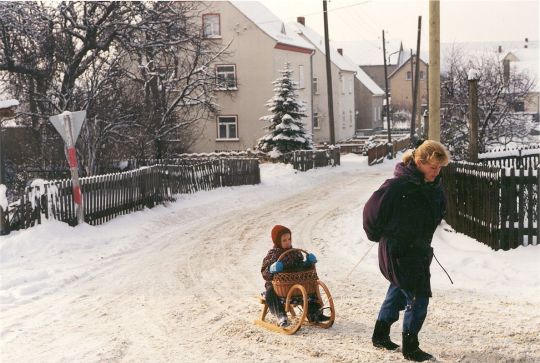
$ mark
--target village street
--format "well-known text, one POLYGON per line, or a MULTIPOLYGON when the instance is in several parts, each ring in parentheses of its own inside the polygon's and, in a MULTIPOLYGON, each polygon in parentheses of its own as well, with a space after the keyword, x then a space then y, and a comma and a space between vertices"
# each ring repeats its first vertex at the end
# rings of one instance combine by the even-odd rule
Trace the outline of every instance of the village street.
MULTIPOLYGON (((1 245, 2 271, 1 356, 3 362, 281 362, 295 361, 318 362, 365 362, 404 361, 400 352, 389 353, 372 347, 370 340, 375 317, 388 285, 377 268, 377 247, 367 240, 361 226, 362 208, 368 197, 391 173, 393 161, 368 169, 364 157, 344 157, 343 166, 298 173, 283 167, 263 166, 262 185, 230 188, 180 197, 176 203, 120 218, 105 225, 98 227, 83 226, 79 232, 65 231, 55 223, 43 226, 43 232, 23 231, 14 233, 1 245), (327 330, 304 326, 293 337, 274 333, 253 324, 261 309, 257 297, 264 287, 259 270, 262 259, 270 247, 270 229, 277 223, 289 226, 293 232, 293 245, 317 254, 319 278, 327 284, 334 298, 337 316, 334 326, 327 330), (34 238, 50 239, 49 230, 71 234, 81 247, 48 253, 45 257, 13 260, 14 244, 32 237, 33 246, 17 247, 40 256, 39 245, 34 238), (367 256, 348 278, 348 272, 369 249, 367 256)), ((434 292, 425 326, 420 335, 421 347, 443 362, 540 362, 538 291, 524 298, 523 294, 501 294, 500 285, 493 294, 488 285, 477 289, 468 281, 485 275, 486 261, 472 244, 469 250, 453 244, 454 232, 439 227, 433 243, 436 253, 455 280, 452 286, 434 261, 431 268, 434 292)), ((393 327, 391 337, 401 344, 401 321, 393 327)), ((488 266, 495 272, 502 266, 488 266)), ((460 235, 470 244, 477 243, 460 235)), ((509 287, 514 281, 503 281, 509 287)))

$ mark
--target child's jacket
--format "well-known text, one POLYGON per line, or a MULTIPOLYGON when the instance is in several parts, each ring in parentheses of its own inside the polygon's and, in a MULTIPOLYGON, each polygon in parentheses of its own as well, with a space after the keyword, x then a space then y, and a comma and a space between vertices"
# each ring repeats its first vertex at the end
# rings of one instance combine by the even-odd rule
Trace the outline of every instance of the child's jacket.
MULTIPOLYGON (((286 251, 286 249, 274 247, 268 251, 267 256, 264 258, 261 269, 261 273, 265 281, 265 288, 267 289, 272 286, 272 282, 273 274, 269 272, 269 267, 275 262, 276 262, 281 254, 286 251)), ((289 271, 293 271, 302 270, 304 266, 302 253, 299 251, 294 251, 289 253, 281 259, 282 264, 283 262, 285 272, 289 271)))

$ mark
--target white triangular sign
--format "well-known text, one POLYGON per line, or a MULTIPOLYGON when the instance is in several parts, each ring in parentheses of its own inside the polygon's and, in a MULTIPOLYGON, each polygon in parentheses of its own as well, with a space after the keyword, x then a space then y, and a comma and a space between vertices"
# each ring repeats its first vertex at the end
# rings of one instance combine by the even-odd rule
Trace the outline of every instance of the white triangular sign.
MULTIPOLYGON (((72 125, 73 143, 75 143, 80 133, 80 131, 84 122, 86 114, 85 110, 81 111, 73 112, 69 112, 70 116, 72 125)), ((63 113, 58 115, 50 116, 50 121, 66 143, 68 142, 66 133, 65 128, 64 119, 65 113, 63 113)))

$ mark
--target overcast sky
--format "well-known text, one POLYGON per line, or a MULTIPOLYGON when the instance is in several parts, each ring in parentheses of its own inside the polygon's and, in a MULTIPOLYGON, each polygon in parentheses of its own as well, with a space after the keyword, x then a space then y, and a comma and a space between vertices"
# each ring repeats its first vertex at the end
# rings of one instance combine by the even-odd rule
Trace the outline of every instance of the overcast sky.
MULTIPOLYGON (((481 0, 471 1, 451 0, 441 0, 441 42, 488 41, 522 41, 527 37, 531 40, 539 40, 539 0, 524 1, 520 0, 495 1, 481 0)), ((409 47, 414 47, 416 43, 418 16, 422 16, 422 44, 426 45, 429 38, 428 33, 429 9, 428 0, 333 0, 328 2, 329 14, 330 39, 338 41, 365 40, 380 42, 382 38, 381 33, 383 29, 387 32, 386 38, 394 40, 400 39, 409 47)), ((322 0, 262 0, 261 2, 275 14, 286 22, 295 21, 297 16, 305 16, 307 25, 323 34, 322 0)))

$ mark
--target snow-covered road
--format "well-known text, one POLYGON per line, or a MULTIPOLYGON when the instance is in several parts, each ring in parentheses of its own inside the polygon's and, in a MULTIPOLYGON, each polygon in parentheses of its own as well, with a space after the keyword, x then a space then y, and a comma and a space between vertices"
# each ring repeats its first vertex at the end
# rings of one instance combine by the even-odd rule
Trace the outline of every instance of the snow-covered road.
MULTIPOLYGON (((362 207, 369 196, 391 173, 393 163, 367 168, 365 157, 343 156, 343 166, 299 173, 280 165, 262 165, 262 185, 229 188, 183 196, 171 205, 125 216, 102 226, 71 228, 55 222, 3 237, 0 243, 1 281, 1 362, 277 362, 298 361, 321 362, 361 362, 404 361, 400 353, 387 353, 372 347, 370 339, 375 317, 387 287, 377 268, 377 247, 366 239, 361 226, 362 207), (284 224, 293 230, 293 245, 315 253, 318 258, 318 274, 333 294, 337 316, 334 326, 327 330, 304 326, 295 336, 284 336, 253 325, 261 309, 256 297, 264 285, 259 270, 262 259, 271 245, 269 234, 273 224, 284 224), (350 270, 367 251, 366 257, 349 277, 350 270)), ((422 347, 443 362, 540 362, 540 331, 538 247, 521 248, 516 251, 496 253, 466 237, 438 228, 434 242, 435 252, 457 283, 452 286, 437 265, 432 265, 434 294, 420 339, 422 347)), ((399 343, 401 328, 397 323, 391 337, 399 343)))

